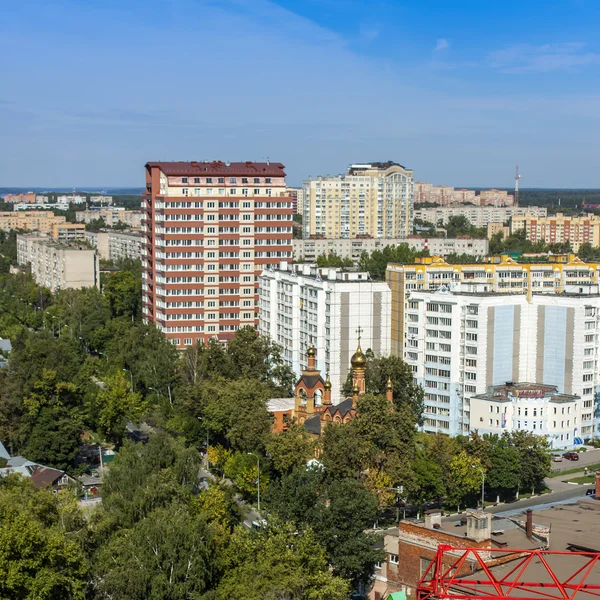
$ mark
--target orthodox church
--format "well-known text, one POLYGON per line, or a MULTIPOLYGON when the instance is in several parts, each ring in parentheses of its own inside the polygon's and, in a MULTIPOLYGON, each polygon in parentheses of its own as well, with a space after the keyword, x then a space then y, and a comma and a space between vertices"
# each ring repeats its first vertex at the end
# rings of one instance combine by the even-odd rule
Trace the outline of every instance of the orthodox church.
MULTIPOLYGON (((302 373, 295 386, 293 417, 299 424, 303 425, 308 432, 319 437, 327 423, 348 423, 356 417, 356 408, 359 397, 365 394, 365 375, 367 360, 361 348, 359 336, 357 351, 352 355, 351 362, 353 389, 352 395, 334 406, 331 402, 331 383, 328 377, 323 381, 320 371, 316 369, 316 350, 312 343, 307 352, 307 368, 302 373)), ((393 388, 391 380, 387 380, 386 395, 389 402, 393 402, 393 388)))

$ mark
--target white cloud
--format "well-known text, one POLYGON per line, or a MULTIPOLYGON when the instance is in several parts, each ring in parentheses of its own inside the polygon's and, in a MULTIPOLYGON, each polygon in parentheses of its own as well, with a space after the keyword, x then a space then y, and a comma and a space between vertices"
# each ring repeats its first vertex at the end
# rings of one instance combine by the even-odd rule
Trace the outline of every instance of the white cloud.
POLYGON ((548 44, 537 46, 526 44, 515 45, 489 54, 490 65, 502 72, 516 74, 537 72, 542 73, 560 70, 566 70, 576 67, 600 64, 600 54, 589 52, 584 52, 585 45, 580 43, 560 43, 556 44, 548 44))
POLYGON ((449 48, 450 45, 447 39, 443 38, 440 38, 436 40, 436 45, 434 49, 434 51, 441 51, 449 48))

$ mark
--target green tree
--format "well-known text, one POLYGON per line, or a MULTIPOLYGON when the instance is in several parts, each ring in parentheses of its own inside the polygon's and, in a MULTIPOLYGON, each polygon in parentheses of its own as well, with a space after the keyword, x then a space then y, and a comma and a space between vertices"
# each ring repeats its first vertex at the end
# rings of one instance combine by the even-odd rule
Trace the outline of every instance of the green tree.
POLYGON ((101 549, 94 561, 95 567, 94 585, 100 598, 115 600, 182 600, 197 598, 215 584, 218 572, 214 551, 213 531, 201 517, 193 517, 187 508, 175 503, 166 507, 158 508, 131 528, 120 531, 101 549))
POLYGON ((551 473, 551 465, 550 448, 546 439, 529 432, 521 430, 512 432, 510 440, 519 455, 520 461, 520 474, 519 489, 525 489, 534 491, 543 487, 543 480, 551 473))
POLYGON ((338 255, 334 252, 329 252, 328 254, 324 254, 320 255, 316 258, 316 263, 318 267, 323 268, 332 267, 336 267, 343 268, 352 267, 354 264, 352 260, 348 258, 343 258, 338 255))
POLYGON ((475 496, 477 491, 481 489, 482 478, 479 461, 475 458, 468 455, 465 450, 460 450, 460 452, 454 456, 450 462, 450 481, 447 490, 447 499, 450 504, 457 507, 460 512, 460 506, 464 504, 470 496, 475 496))
POLYGON ((103 288, 104 294, 108 302, 113 317, 138 318, 141 314, 141 279, 138 280, 131 271, 120 271, 110 275, 103 288))
POLYGON ((521 477, 521 462, 518 450, 510 444, 510 438, 503 435, 495 445, 491 454, 491 467, 487 474, 487 483, 490 488, 496 492, 499 496, 518 489, 521 477))
POLYGON ((95 421, 103 435, 115 443, 120 444, 126 432, 126 426, 128 419, 136 422, 148 410, 148 404, 139 393, 130 391, 130 383, 122 371, 117 371, 105 380, 105 388, 100 391, 97 398, 97 416, 95 421))
MULTIPOLYGON (((383 357, 376 357, 368 350, 365 354, 367 358, 367 365, 365 373, 366 390, 369 394, 385 396, 388 380, 392 380, 394 405, 399 408, 404 405, 409 407, 416 424, 422 424, 422 417, 424 405, 424 392, 422 387, 415 383, 410 366, 399 357, 394 355, 383 357)), ((353 388, 352 373, 349 372, 343 387, 343 393, 350 397, 353 388)))
POLYGON ((315 534, 310 528, 305 528, 302 532, 298 532, 295 527, 285 523, 271 522, 268 526, 256 532, 251 532, 241 527, 236 530, 227 553, 223 577, 217 589, 217 600, 228 600, 232 598, 244 598, 244 600, 346 600, 350 590, 347 582, 331 573, 329 569, 325 551, 319 543, 315 534))
POLYGON ((270 456, 273 469, 280 474, 288 473, 297 468, 304 466, 309 459, 314 455, 316 443, 314 437, 307 433, 305 428, 294 423, 284 432, 270 436, 266 444, 266 452, 270 456))
POLYGON ((72 519, 63 519, 63 497, 46 490, 36 490, 31 482, 18 476, 10 476, 0 479, 0 597, 29 600, 54 600, 59 598, 67 600, 82 600, 86 597, 87 575, 88 565, 75 531, 71 526, 84 527, 83 521, 78 517, 75 523, 72 519))

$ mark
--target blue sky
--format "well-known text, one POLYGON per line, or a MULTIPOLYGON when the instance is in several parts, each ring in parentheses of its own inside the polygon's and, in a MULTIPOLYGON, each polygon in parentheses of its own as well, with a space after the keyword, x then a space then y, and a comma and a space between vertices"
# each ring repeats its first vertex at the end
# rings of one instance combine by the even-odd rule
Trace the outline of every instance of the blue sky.
POLYGON ((146 160, 259 160, 267 158, 285 163, 292 185, 311 175, 341 173, 349 162, 393 159, 415 170, 416 179, 440 184, 474 186, 512 186, 516 163, 521 167, 523 187, 600 187, 600 3, 596 0, 477 0, 410 0, 82 0, 2 1, 0 25, 0 186, 142 186, 146 160))

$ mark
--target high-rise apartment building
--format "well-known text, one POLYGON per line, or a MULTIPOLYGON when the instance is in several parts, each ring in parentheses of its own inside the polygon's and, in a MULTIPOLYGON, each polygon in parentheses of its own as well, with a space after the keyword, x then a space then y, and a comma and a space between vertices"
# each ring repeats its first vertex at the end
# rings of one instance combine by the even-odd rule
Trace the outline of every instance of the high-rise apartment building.
POLYGON ((292 205, 293 213, 303 215, 304 207, 304 192, 303 188, 298 188, 288 187, 286 190, 287 194, 292 198, 292 205))
POLYGON ((291 199, 286 193, 284 166, 280 163, 226 162, 151 162, 146 164, 146 192, 141 202, 146 215, 143 225, 146 241, 143 257, 143 315, 146 320, 155 323, 173 343, 180 347, 215 338, 225 343, 232 338, 240 327, 257 324, 258 278, 265 265, 278 263, 291 257, 292 223, 291 199))
POLYGON ((510 225, 512 234, 517 231, 524 230, 528 239, 534 243, 540 241, 550 244, 559 243, 570 243, 573 251, 578 252, 580 244, 589 243, 595 246, 600 246, 600 217, 592 214, 573 217, 559 213, 555 215, 541 217, 528 213, 524 215, 513 216, 510 225))
POLYGON ((415 204, 428 203, 434 203, 440 206, 449 206, 455 204, 471 204, 479 206, 513 206, 515 197, 504 190, 489 189, 491 190, 481 190, 477 195, 475 190, 457 189, 447 186, 434 186, 429 183, 419 182, 415 182, 414 186, 415 194, 415 204))
MULTIPOLYGON (((511 382, 525 382, 555 386, 559 393, 580 396, 582 409, 580 421, 570 421, 562 446, 572 444, 575 437, 587 439, 595 436, 597 429, 596 398, 600 390, 598 359, 600 352, 600 264, 585 264, 573 255, 552 257, 552 262, 521 264, 504 255, 496 261, 464 265, 451 265, 438 258, 419 259, 414 265, 388 265, 387 280, 392 292, 392 352, 401 356, 410 364, 416 380, 425 390, 424 430, 454 435, 480 428, 479 412, 477 422, 472 419, 470 404, 472 396, 487 394, 489 387, 511 382)), ((531 424, 523 422, 515 428, 525 429, 531 424)))
POLYGON ((393 162, 384 163, 354 164, 347 169, 346 175, 310 179, 304 183, 303 237, 307 238, 313 236, 332 238, 354 238, 364 236, 383 238, 394 238, 405 237, 412 234, 413 224, 414 190, 414 180, 413 171, 393 162))
POLYGON ((299 377, 307 366, 307 350, 312 344, 317 351, 317 367, 331 382, 331 398, 335 405, 342 399, 341 389, 346 380, 359 334, 363 348, 371 350, 377 356, 387 356, 390 350, 390 307, 391 293, 385 282, 373 282, 367 273, 343 271, 337 268, 320 268, 307 264, 290 264, 284 262, 279 266, 266 268, 259 279, 259 331, 268 335, 282 347, 282 355, 299 377))

